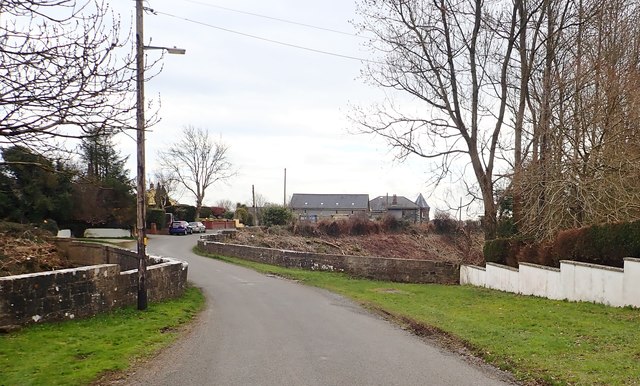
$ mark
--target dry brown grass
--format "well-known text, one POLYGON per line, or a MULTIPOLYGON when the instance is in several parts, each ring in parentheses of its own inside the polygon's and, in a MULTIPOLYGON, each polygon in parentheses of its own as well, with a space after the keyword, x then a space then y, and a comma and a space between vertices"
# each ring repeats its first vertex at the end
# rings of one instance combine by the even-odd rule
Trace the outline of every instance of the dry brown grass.
POLYGON ((402 232, 383 232, 361 235, 348 235, 333 236, 314 231, 308 225, 304 225, 304 234, 295 234, 285 227, 257 228, 246 228, 237 233, 235 243, 263 247, 320 253, 412 259, 419 259, 463 263, 478 264, 483 262, 482 251, 483 235, 478 232, 467 232, 461 231, 451 235, 436 234, 427 224, 407 226, 402 232))
POLYGON ((51 242, 47 241, 47 238, 52 236, 48 232, 33 228, 27 225, 4 223, 0 227, 0 276, 5 276, 54 270, 73 267, 62 256, 51 242))

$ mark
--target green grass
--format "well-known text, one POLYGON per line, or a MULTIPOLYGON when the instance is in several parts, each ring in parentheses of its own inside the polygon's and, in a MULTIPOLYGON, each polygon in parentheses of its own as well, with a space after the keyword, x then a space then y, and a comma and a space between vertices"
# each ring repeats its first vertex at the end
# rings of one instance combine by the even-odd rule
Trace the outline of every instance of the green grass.
POLYGON ((306 284, 324 288, 351 298, 368 307, 390 314, 397 320, 408 320, 453 336, 486 361, 514 374, 519 381, 563 385, 640 385, 640 309, 615 308, 589 303, 576 303, 523 296, 469 286, 422 285, 353 279, 344 274, 290 269, 251 262, 239 259, 215 256, 216 258, 260 271, 298 280, 306 284))
POLYGON ((16 332, 0 336, 0 385, 81 385, 93 382, 102 375, 115 371, 125 370, 136 361, 148 357, 175 340, 179 334, 179 327, 192 319, 204 306, 204 296, 198 288, 189 287, 182 298, 159 303, 151 303, 146 311, 138 311, 134 308, 128 308, 98 315, 88 319, 33 325, 16 332))

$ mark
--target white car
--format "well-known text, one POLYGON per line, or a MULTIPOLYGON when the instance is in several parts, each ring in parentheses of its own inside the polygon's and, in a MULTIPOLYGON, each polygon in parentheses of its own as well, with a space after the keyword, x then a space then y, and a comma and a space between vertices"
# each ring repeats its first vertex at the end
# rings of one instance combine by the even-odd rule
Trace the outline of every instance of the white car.
POLYGON ((192 231, 192 233, 205 233, 206 231, 206 229, 203 223, 201 222, 189 222, 189 224, 188 224, 192 231))

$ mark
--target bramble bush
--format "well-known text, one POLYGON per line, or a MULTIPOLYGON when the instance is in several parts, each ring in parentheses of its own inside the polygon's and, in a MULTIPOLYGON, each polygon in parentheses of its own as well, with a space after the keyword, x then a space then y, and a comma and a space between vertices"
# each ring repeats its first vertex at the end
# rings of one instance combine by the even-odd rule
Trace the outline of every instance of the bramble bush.
POLYGON ((403 230, 408 224, 404 221, 397 218, 391 215, 387 214, 382 218, 380 227, 386 232, 399 232, 403 230))
POLYGON ((448 234, 450 235, 456 233, 458 228, 458 224, 457 220, 453 219, 448 212, 440 211, 436 211, 434 217, 433 222, 436 233, 441 234, 448 234))
POLYGON ((319 233, 315 224, 309 221, 297 221, 292 228, 292 233, 297 235, 306 236, 315 236, 319 233))

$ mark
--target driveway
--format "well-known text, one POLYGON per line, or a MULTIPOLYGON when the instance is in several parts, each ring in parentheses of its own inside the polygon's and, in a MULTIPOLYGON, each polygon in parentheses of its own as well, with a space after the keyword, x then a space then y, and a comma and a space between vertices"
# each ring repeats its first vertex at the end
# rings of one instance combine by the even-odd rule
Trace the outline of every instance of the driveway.
POLYGON ((500 372, 486 367, 476 367, 457 355, 434 346, 367 311, 351 301, 327 291, 302 285, 295 282, 258 273, 251 270, 193 254, 191 250, 199 236, 156 236, 149 241, 149 253, 181 259, 189 262, 189 279, 204 292, 207 299, 206 309, 187 336, 155 358, 126 380, 129 385, 453 385, 511 385, 500 372))

